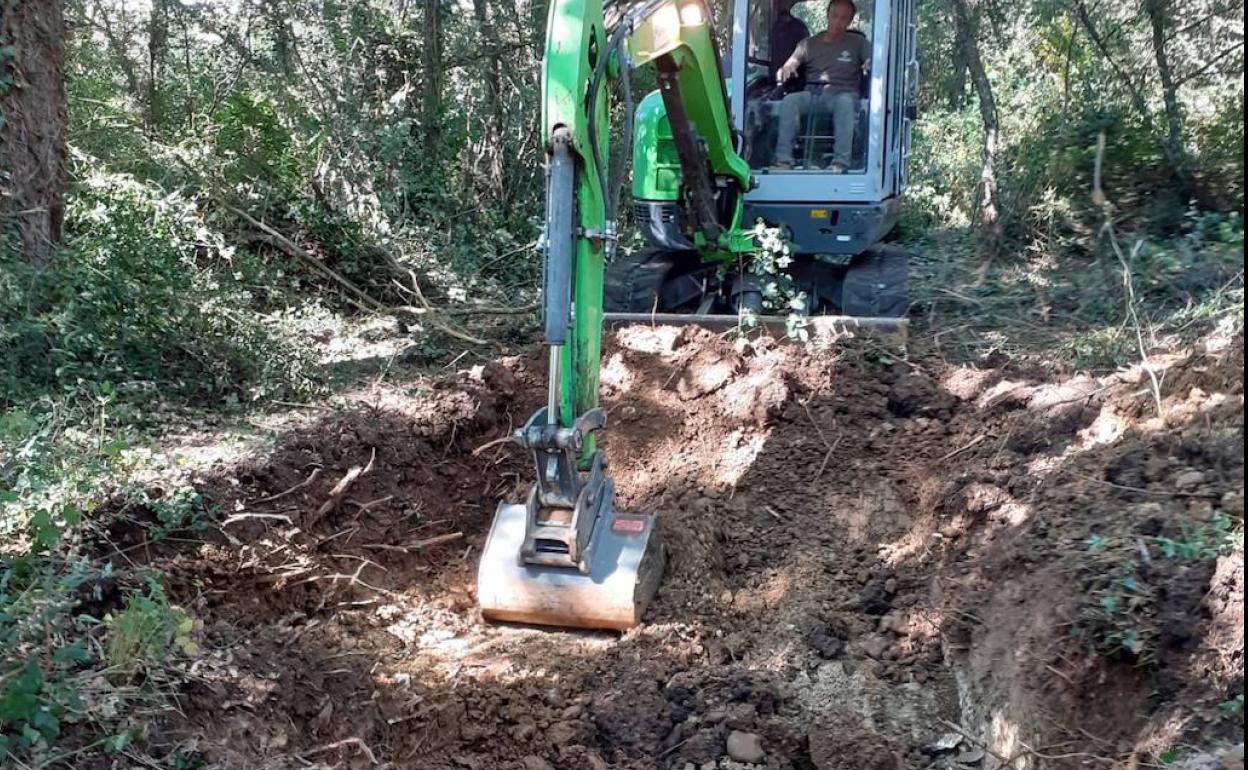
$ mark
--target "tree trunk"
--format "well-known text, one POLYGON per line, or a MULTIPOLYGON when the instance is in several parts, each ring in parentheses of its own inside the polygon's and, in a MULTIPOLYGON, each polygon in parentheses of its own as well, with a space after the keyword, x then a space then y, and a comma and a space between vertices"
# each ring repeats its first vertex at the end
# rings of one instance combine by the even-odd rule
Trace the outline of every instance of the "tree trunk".
POLYGON ((1064 46, 1062 82, 1063 86, 1063 97, 1062 104, 1064 113, 1068 112, 1071 93, 1071 72, 1073 65, 1073 55, 1077 32, 1077 28, 1067 15, 1070 22, 1071 28, 1064 46))
POLYGON ((160 87, 163 74, 163 65, 168 44, 168 9, 165 0, 152 0, 149 17, 148 32, 148 68, 146 88, 146 112, 145 116, 146 126, 149 134, 155 133, 161 117, 160 96, 160 87))
POLYGON ((280 0, 267 0, 264 5, 264 11, 267 23, 271 30, 274 37, 274 56, 280 72, 289 79, 294 71, 293 61, 294 57, 294 40, 289 24, 291 9, 284 7, 280 0))
MULTIPOLYGON (((487 106, 487 114, 484 135, 488 164, 488 187, 506 208, 507 197, 504 175, 504 159, 506 152, 502 145, 502 130, 504 123, 501 87, 501 66, 498 54, 492 51, 486 58, 484 76, 487 106)), ((499 43, 489 20, 486 0, 473 0, 474 19, 480 35, 479 44, 481 50, 490 51, 497 48, 499 43)))
POLYGON ((53 249, 61 241, 64 212, 64 201, 67 115, 64 82, 64 20, 61 0, 22 0, 16 3, 0 3, 0 60, 0 108, 0 241, 7 229, 15 232, 22 257, 38 267, 46 267, 53 260, 53 249))
MULTIPOLYGON (((1157 74, 1162 86, 1165 115, 1165 136, 1160 139, 1161 151, 1167 167, 1187 195, 1202 196, 1186 163, 1182 137, 1182 115, 1177 94, 1178 84, 1169 60, 1166 42, 1167 9, 1164 0, 1146 0, 1145 9, 1150 21, 1153 51, 1157 74)), ((1129 93, 1133 105, 1150 135, 1157 136, 1155 116, 1149 106, 1146 92, 1128 70, 1112 55, 1107 39, 1100 34, 1085 4, 1080 0, 1076 7, 1078 19, 1104 60, 1129 93)))
POLYGON ((1166 46, 1168 15, 1168 8, 1164 0, 1146 0, 1145 5, 1151 28, 1152 45, 1158 76, 1162 86, 1163 101, 1165 113, 1166 137, 1163 146, 1167 160, 1176 178, 1189 194, 1195 191, 1191 173, 1187 167, 1182 135, 1183 120, 1177 94, 1178 86, 1170 63, 1166 46))
POLYGON ((960 109, 966 104, 966 86, 968 69, 967 54, 961 36, 955 32, 955 37, 953 47, 953 58, 950 76, 948 82, 949 89, 947 96, 950 106, 956 109, 960 109))
POLYGON ((441 30, 441 0, 424 0, 423 10, 425 33, 424 60, 423 126, 425 157, 432 162, 438 157, 441 138, 441 94, 443 75, 442 51, 443 45, 441 30))
POLYGON ((996 156, 999 137, 999 124, 994 94, 981 56, 977 37, 976 24, 966 0, 952 0, 957 33, 979 106, 983 128, 983 140, 981 158, 980 221, 985 231, 984 248, 986 256, 990 260, 994 257, 1000 245, 1002 237, 998 203, 998 185, 996 156))
POLYGON ((532 36, 532 42, 536 51, 540 52, 544 50, 546 30, 547 14, 550 0, 529 0, 529 13, 530 17, 529 26, 532 36))
POLYGON ((195 132, 195 107, 194 74, 191 55, 192 48, 190 28, 186 13, 181 13, 179 19, 181 24, 183 51, 184 89, 183 99, 184 119, 184 129, 189 132, 195 132))

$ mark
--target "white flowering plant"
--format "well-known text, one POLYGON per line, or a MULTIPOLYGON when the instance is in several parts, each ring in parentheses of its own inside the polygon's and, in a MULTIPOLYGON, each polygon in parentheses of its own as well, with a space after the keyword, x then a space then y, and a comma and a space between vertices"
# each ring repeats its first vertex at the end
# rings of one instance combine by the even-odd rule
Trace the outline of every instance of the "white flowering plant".
MULTIPOLYGON (((791 248, 780 228, 769 226, 759 219, 752 232, 757 247, 754 251, 743 256, 743 272, 755 277, 761 297, 761 305, 768 314, 786 316, 786 336, 804 343, 809 341, 807 318, 809 311, 807 294, 797 288, 788 270, 794 261, 791 248)), ((756 327, 759 323, 758 314, 751 308, 741 307, 739 329, 743 331, 756 327)))

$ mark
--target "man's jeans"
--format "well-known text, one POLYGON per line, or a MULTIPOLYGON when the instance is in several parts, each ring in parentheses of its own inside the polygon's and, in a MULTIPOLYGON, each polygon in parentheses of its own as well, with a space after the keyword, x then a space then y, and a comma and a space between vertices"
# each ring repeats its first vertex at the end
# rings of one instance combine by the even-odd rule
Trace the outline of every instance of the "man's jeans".
POLYGON ((858 93, 850 91, 832 91, 826 87, 813 92, 809 89, 786 95, 781 104, 776 155, 777 162, 793 164, 793 145, 797 135, 798 125, 801 119, 810 112, 812 103, 817 102, 819 109, 831 113, 833 117, 834 141, 834 162, 849 168, 859 99, 858 93))

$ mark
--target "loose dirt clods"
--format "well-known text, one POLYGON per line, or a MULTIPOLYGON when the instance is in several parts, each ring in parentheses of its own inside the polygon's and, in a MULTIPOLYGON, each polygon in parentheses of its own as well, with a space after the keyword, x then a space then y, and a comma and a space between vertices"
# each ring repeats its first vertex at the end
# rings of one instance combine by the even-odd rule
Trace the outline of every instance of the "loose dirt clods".
POLYGON ((526 458, 507 444, 473 452, 521 424, 544 397, 541 355, 509 359, 435 381, 397 386, 347 407, 315 411, 242 466, 219 463, 205 489, 230 515, 205 545, 152 555, 172 577, 177 600, 203 622, 202 658, 168 727, 224 767, 386 767, 437 770, 723 769, 810 770, 1129 767, 1183 741, 1242 738, 1242 728, 1218 716, 1218 705, 1243 689, 1242 547, 1243 451, 1242 337, 1227 349, 1171 362, 1159 419, 1137 370, 1102 379, 1046 380, 1024 367, 958 368, 914 350, 906 362, 859 341, 816 355, 766 341, 729 343, 706 331, 636 326, 608 341, 603 379, 610 416, 605 446, 623 509, 657 511, 669 553, 669 570, 647 623, 624 636, 483 625, 473 609, 476 559, 497 501, 520 499, 531 477, 526 458), (351 469, 360 469, 336 504, 317 514, 351 469))

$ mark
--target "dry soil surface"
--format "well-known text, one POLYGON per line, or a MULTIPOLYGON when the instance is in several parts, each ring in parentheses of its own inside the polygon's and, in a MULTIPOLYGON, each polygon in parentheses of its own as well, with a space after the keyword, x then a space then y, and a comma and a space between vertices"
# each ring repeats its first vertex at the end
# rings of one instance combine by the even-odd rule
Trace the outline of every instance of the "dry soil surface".
POLYGON ((1217 540, 1218 521, 1243 526, 1243 338, 1164 361, 1161 418, 1142 369, 1099 379, 1061 377, 1040 362, 998 361, 994 367, 953 366, 915 347, 907 355, 861 340, 816 353, 766 340, 730 343, 704 329, 634 326, 607 340, 602 380, 609 420, 603 443, 622 509, 657 512, 668 554, 668 572, 643 626, 622 635, 484 624, 474 605, 476 563, 497 502, 522 500, 531 478, 527 457, 499 439, 524 422, 544 398, 545 374, 540 351, 451 375, 390 384, 348 405, 307 410, 275 443, 244 462, 221 461, 200 479, 201 490, 223 507, 223 521, 205 542, 145 551, 168 574, 176 601, 199 619, 202 654, 160 739, 195 742, 212 764, 234 768, 329 767, 482 770, 818 769, 1148 767, 1163 750, 1186 741, 1242 740, 1242 728, 1218 706, 1243 690, 1243 550, 1217 540))

